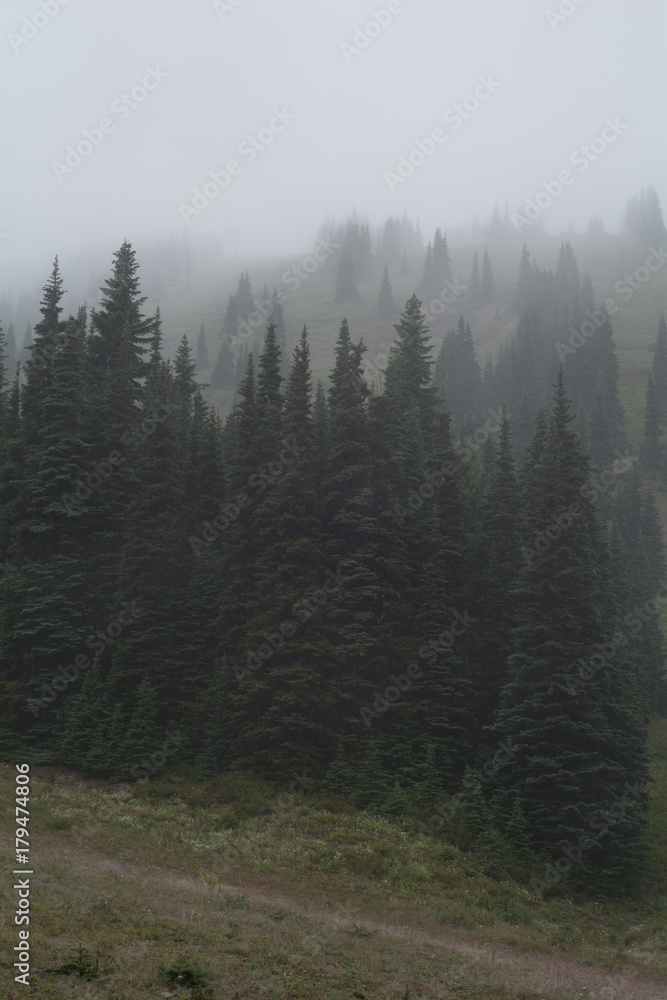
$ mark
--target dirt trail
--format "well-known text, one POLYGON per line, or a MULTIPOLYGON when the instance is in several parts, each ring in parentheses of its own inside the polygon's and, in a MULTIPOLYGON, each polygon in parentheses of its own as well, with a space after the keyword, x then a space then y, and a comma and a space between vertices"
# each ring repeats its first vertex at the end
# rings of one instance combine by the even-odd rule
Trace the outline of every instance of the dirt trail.
MULTIPOLYGON (((642 973, 630 969, 613 971, 597 966, 585 964, 566 954, 547 955, 517 951, 509 946, 444 929, 435 934, 398 924, 372 920, 350 907, 331 910, 311 901, 267 889, 221 884, 220 888, 235 896, 244 896, 252 903, 284 908, 313 920, 343 928, 359 923, 382 936, 444 949, 470 958, 493 973, 509 990, 528 987, 542 994, 545 1000, 556 1000, 567 995, 587 1000, 664 1000, 667 996, 667 983, 648 972, 642 973)), ((59 843, 57 851, 39 851, 42 856, 81 869, 93 866, 96 871, 107 870, 123 878, 180 888, 200 897, 208 891, 203 879, 184 876, 182 872, 153 866, 141 866, 115 860, 89 850, 65 849, 59 843)))

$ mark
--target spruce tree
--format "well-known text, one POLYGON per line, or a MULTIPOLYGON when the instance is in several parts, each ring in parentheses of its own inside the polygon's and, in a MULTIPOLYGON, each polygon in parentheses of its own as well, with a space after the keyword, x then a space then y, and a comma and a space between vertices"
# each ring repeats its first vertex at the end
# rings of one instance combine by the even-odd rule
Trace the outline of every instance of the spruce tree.
POLYGON ((661 451, 659 441, 659 405, 653 377, 650 374, 647 385, 646 402, 644 425, 644 439, 642 445, 642 461, 644 469, 651 474, 657 473, 660 467, 661 451))
POLYGON ((664 316, 661 314, 656 345, 652 366, 652 371, 659 412, 659 421, 661 425, 667 424, 667 327, 664 316))
POLYGON ((332 702, 337 698, 335 679, 330 673, 331 653, 326 636, 326 623, 336 591, 327 596, 322 587, 331 566, 326 558, 318 498, 314 480, 311 438, 311 376, 307 332, 305 328, 294 353, 284 401, 283 428, 286 439, 296 443, 297 452, 280 477, 267 502, 261 554, 256 562, 256 582, 246 639, 237 671, 240 684, 240 753, 262 771, 280 777, 296 766, 306 766, 322 774, 333 753, 333 737, 330 731, 332 702), (327 600, 323 607, 309 597, 314 593, 327 600))
POLYGON ((205 327, 203 323, 201 323, 197 344, 197 353, 196 357, 197 369, 200 371, 210 367, 210 361, 206 336, 205 327))
POLYGON ((480 293, 480 299, 483 304, 491 304, 495 299, 495 287, 493 273, 487 248, 485 246, 482 262, 482 267, 480 293))
POLYGON ((384 267, 383 278, 380 287, 377 308, 377 314, 378 318, 390 318, 394 316, 395 312, 395 305, 391 283, 389 277, 387 264, 384 267))
POLYGON ((502 827, 517 807, 525 820, 525 836, 535 854, 552 860, 575 847, 582 864, 569 873, 576 883, 621 892, 633 888, 644 871, 646 849, 643 813, 646 803, 646 752, 638 689, 622 653, 613 649, 597 673, 589 664, 613 639, 619 622, 609 571, 608 551, 588 483, 590 471, 574 430, 560 370, 541 460, 528 481, 526 531, 539 524, 543 551, 524 561, 516 584, 517 609, 507 681, 493 734, 516 748, 516 753, 499 770, 495 809, 502 827), (599 818, 628 795, 628 785, 638 791, 616 823, 606 824, 599 818), (559 516, 561 525, 552 542, 548 534, 559 516))
MULTIPOLYGON (((475 688, 481 727, 489 727, 494 720, 507 677, 507 664, 512 648, 511 630, 515 600, 513 589, 521 564, 519 527, 521 511, 519 486, 514 466, 509 418, 503 405, 498 442, 492 471, 485 486, 481 516, 481 529, 477 541, 477 597, 475 614, 481 624, 476 628, 474 658, 476 678, 475 688)), ((488 751, 488 735, 483 742, 488 751)))
POLYGON ((211 376, 210 386, 214 389, 233 389, 235 386, 234 361, 232 353, 227 341, 224 337, 221 343, 211 376))
POLYGON ((481 292, 480 277, 477 251, 474 251, 469 294, 471 305, 477 305, 480 300, 481 292))

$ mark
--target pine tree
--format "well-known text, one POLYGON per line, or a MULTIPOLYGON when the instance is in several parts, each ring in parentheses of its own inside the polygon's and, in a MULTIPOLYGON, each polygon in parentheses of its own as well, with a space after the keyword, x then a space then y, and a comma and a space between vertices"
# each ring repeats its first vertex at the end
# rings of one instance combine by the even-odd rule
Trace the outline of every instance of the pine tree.
POLYGON ((127 339, 128 368, 132 379, 137 380, 145 375, 145 354, 151 341, 154 329, 154 320, 144 316, 141 309, 147 297, 140 297, 139 290, 138 265, 135 252, 127 240, 114 255, 114 265, 112 275, 101 289, 103 296, 100 310, 92 313, 92 328, 91 349, 96 369, 100 374, 109 372, 117 363, 122 347, 123 338, 127 339))
POLYGON ((203 712, 202 734, 201 745, 197 759, 198 768, 203 777, 210 778, 229 769, 234 760, 236 748, 233 726, 234 700, 234 678, 228 663, 224 659, 221 666, 217 668, 208 687, 203 712))
POLYGON ((299 450, 277 481, 267 505, 261 553, 256 563, 257 578, 240 670, 241 722, 240 753, 265 773, 284 776, 295 766, 306 766, 322 774, 333 753, 333 737, 329 731, 332 700, 336 698, 334 680, 328 669, 332 657, 326 637, 326 622, 335 591, 330 594, 324 607, 307 603, 311 593, 325 594, 321 587, 328 568, 324 547, 318 499, 313 476, 311 436, 311 377, 307 333, 305 327, 294 354, 284 402, 283 431, 287 440, 295 441, 299 450))
POLYGON ((390 318, 394 316, 395 312, 395 305, 391 283, 389 277, 387 265, 385 263, 383 277, 380 287, 377 308, 377 314, 379 318, 390 318))
POLYGON ((398 324, 394 326, 398 336, 390 349, 385 374, 385 395, 393 411, 395 424, 399 425, 413 403, 416 407, 424 440, 429 443, 434 421, 436 393, 431 384, 433 363, 431 356, 430 332, 421 308, 421 301, 414 294, 407 302, 398 324))
POLYGON ((227 341, 223 337, 211 376, 211 380, 210 384, 212 389, 233 389, 235 386, 235 378, 234 359, 227 341))
POLYGON ((469 294, 471 305, 476 305, 479 303, 481 295, 481 290, 479 268, 477 251, 474 252, 469 294))
POLYGON ((434 236, 432 254, 432 265, 431 290, 437 293, 442 287, 445 281, 451 277, 451 265, 446 236, 437 227, 434 236))
POLYGON ((529 253, 524 242, 519 268, 519 274, 516 291, 514 299, 515 304, 519 310, 526 309, 530 304, 533 285, 533 276, 529 253))
POLYGON ((513 637, 514 651, 509 660, 509 678, 504 688, 494 734, 517 749, 511 761, 500 767, 495 806, 501 824, 506 824, 517 805, 526 822, 525 834, 534 853, 554 857, 576 846, 583 864, 569 873, 574 882, 620 891, 631 889, 644 870, 646 849, 642 814, 646 801, 646 749, 637 686, 620 653, 615 651, 596 674, 589 662, 613 638, 618 622, 609 571, 608 551, 588 484, 590 472, 571 423, 572 417, 560 370, 541 460, 527 483, 525 532, 537 524, 548 544, 522 565, 516 591, 518 612, 513 637), (638 795, 616 824, 608 826, 599 821, 600 815, 627 796, 627 785, 631 782, 638 795), (562 525, 553 543, 546 533, 559 515, 562 525))
POLYGON ((158 722, 158 704, 157 693, 146 676, 139 683, 134 700, 134 706, 126 732, 118 749, 116 765, 120 777, 127 779, 145 776, 144 772, 152 773, 155 766, 150 760, 159 752, 164 740, 162 729, 158 722))
POLYGON ((239 316, 236 299, 235 295, 230 295, 222 327, 221 336, 224 343, 226 341, 228 347, 231 351, 238 336, 239 316))
POLYGON ((492 269, 487 248, 485 246, 483 255, 482 266, 480 296, 482 304, 491 304, 495 299, 495 287, 492 269))
POLYGON ((247 321, 250 314, 254 308, 254 301, 248 271, 241 274, 237 290, 234 298, 236 310, 239 319, 247 321))
POLYGON ((202 322, 200 329, 197 344, 197 370, 201 371, 202 370, 210 367, 210 361, 204 324, 202 322))
MULTIPOLYGON (((515 604, 514 586, 521 564, 519 529, 521 506, 518 482, 514 467, 509 418, 503 405, 497 449, 492 470, 487 482, 482 504, 481 529, 478 538, 478 554, 477 609, 475 614, 482 624, 475 631, 475 644, 476 696, 479 707, 478 716, 483 727, 492 724, 500 702, 500 693, 507 679, 507 662, 512 649, 511 627, 515 604)), ((484 743, 487 750, 489 740, 485 737, 484 743)))
POLYGON ((649 473, 657 473, 661 464, 661 451, 659 441, 659 406, 653 376, 650 375, 647 383, 646 404, 644 426, 644 438, 642 446, 642 460, 645 470, 649 473))
POLYGON ((652 366, 652 373, 659 412, 659 421, 661 425, 667 424, 667 328, 663 314, 660 319, 656 346, 652 366))

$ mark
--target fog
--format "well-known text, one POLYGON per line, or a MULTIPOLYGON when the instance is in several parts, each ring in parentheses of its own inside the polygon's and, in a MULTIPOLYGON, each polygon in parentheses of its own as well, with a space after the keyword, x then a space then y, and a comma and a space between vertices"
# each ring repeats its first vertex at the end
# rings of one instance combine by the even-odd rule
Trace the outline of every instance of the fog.
POLYGON ((391 214, 407 212, 429 235, 437 224, 447 231, 490 217, 495 204, 518 212, 542 190, 552 194, 541 218, 549 232, 586 227, 592 216, 601 216, 610 231, 620 228, 626 199, 648 183, 660 188, 667 171, 667 140, 663 118, 667 13, 661 0, 522 0, 443 3, 439 0, 379 0, 375 3, 248 0, 68 0, 8 0, 2 6, 5 148, 1 225, 4 291, 15 294, 46 278, 56 252, 66 273, 107 259, 125 238, 140 246, 152 240, 186 235, 193 245, 206 241, 228 256, 294 253, 310 247, 326 215, 342 218, 355 208, 376 224, 391 214))

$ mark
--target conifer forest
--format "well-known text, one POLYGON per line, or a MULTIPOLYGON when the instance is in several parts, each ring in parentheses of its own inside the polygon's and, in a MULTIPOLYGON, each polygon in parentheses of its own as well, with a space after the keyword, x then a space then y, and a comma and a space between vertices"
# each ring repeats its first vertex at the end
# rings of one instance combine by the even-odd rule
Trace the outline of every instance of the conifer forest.
POLYGON ((667 992, 667 238, 664 209, 667 151, 661 126, 665 12, 657 0, 631 5, 567 0, 448 3, 209 0, 205 2, 17 0, 4 9, 7 90, 0 258, 0 838, 6 919, 0 922, 0 997, 65 1000, 660 1000, 667 992))

